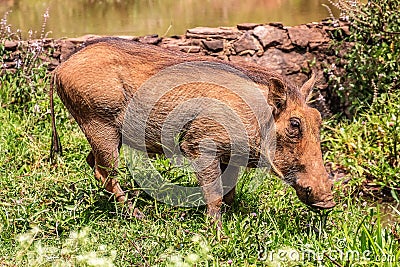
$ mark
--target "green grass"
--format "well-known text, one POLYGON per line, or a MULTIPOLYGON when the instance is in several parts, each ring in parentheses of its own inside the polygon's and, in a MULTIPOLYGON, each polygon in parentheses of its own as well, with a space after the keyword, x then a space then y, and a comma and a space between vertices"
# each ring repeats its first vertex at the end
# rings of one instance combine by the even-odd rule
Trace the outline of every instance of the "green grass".
MULTIPOLYGON (((6 103, 0 112, 0 193, 0 265, 11 266, 178 266, 253 266, 257 265, 284 266, 313 266, 320 264, 327 266, 349 266, 360 261, 364 253, 370 253, 362 266, 394 266, 400 255, 398 235, 400 226, 380 223, 379 206, 368 208, 363 200, 344 193, 338 185, 336 194, 337 208, 327 217, 309 211, 297 198, 293 189, 283 184, 279 179, 260 170, 243 172, 238 187, 238 194, 233 208, 223 215, 223 229, 219 233, 211 225, 204 213, 204 208, 179 208, 160 203, 142 193, 138 196, 136 204, 147 216, 142 220, 127 218, 125 208, 114 202, 94 178, 91 170, 85 161, 89 146, 75 122, 69 118, 57 100, 58 124, 65 155, 58 158, 55 166, 49 163, 50 130, 49 115, 16 110, 6 103), (380 261, 383 255, 391 256, 390 261, 380 261), (306 252, 311 251, 316 254, 312 256, 306 252)), ((133 180, 122 165, 120 172, 120 180, 125 189, 134 189, 133 180)), ((159 167, 165 165, 162 160, 158 160, 159 167)), ((42 97, 44 107, 47 100, 42 97)))
POLYGON ((400 103, 400 92, 395 92, 391 93, 385 93, 376 98, 375 103, 363 108, 366 109, 351 120, 342 121, 338 123, 332 120, 325 125, 328 130, 324 132, 324 145, 327 151, 325 155, 327 160, 333 162, 338 166, 341 166, 351 172, 352 176, 352 182, 359 185, 367 180, 370 184, 390 189, 392 196, 399 201, 400 183, 400 121, 399 117, 400 103))

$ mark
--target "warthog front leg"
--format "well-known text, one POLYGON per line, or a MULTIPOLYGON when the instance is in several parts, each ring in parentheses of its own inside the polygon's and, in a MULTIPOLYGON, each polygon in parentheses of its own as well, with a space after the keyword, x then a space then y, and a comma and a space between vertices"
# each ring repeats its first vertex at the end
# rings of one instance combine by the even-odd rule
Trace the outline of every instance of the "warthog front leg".
POLYGON ((219 226, 221 226, 221 207, 223 202, 228 205, 232 205, 234 199, 236 183, 238 178, 239 167, 221 163, 217 158, 213 160, 207 161, 209 164, 196 163, 194 166, 199 184, 202 188, 205 201, 207 205, 207 214, 215 221, 217 221, 219 226))
POLYGON ((210 161, 206 164, 203 162, 197 162, 193 164, 196 172, 196 174, 199 184, 202 188, 204 199, 207 205, 207 213, 212 219, 216 221, 220 221, 221 217, 221 209, 223 194, 223 190, 221 176, 221 172, 218 158, 210 161))

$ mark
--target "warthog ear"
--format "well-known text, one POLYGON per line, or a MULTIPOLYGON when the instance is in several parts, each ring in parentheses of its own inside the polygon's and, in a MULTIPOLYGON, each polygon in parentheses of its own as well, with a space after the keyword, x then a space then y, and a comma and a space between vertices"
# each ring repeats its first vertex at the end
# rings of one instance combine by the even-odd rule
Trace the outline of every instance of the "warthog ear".
POLYGON ((300 91, 304 98, 307 103, 311 98, 312 96, 312 91, 316 80, 315 77, 317 76, 313 72, 311 78, 304 83, 300 90, 300 91))
POLYGON ((286 105, 287 97, 287 88, 283 81, 278 78, 274 77, 270 79, 270 85, 268 97, 268 103, 271 107, 272 108, 274 117, 278 116, 280 112, 284 110, 286 105))

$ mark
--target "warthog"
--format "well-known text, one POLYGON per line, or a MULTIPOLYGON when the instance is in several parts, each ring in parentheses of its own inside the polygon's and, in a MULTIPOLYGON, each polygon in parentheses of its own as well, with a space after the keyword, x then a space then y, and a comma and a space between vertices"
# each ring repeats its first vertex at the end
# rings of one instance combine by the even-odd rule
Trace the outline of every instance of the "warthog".
MULTIPOLYGON (((335 206, 332 193, 332 184, 324 167, 320 146, 320 135, 321 117, 319 112, 306 104, 314 83, 314 76, 299 89, 286 81, 279 75, 257 65, 244 63, 234 64, 167 50, 117 38, 104 38, 94 41, 72 55, 54 70, 53 85, 62 101, 81 128, 92 148, 86 160, 94 170, 94 175, 119 202, 129 201, 115 178, 120 148, 122 143, 124 122, 128 121, 128 127, 140 129, 129 133, 128 143, 151 154, 166 153, 162 143, 163 125, 176 107, 186 107, 185 116, 177 124, 183 124, 177 129, 168 129, 178 136, 178 150, 193 163, 197 179, 202 188, 208 214, 218 219, 223 202, 231 206, 234 196, 239 166, 256 167, 271 166, 273 171, 294 188, 301 201, 315 208, 328 209, 335 206), (139 90, 148 80, 164 70, 180 64, 187 69, 186 63, 211 69, 210 78, 218 72, 227 73, 224 81, 213 81, 209 83, 202 81, 182 83, 154 98, 154 103, 148 103, 153 95, 159 93, 157 89, 139 90), (260 93, 251 99, 251 89, 246 89, 243 97, 240 90, 229 90, 225 83, 235 86, 229 77, 236 71, 240 77, 256 85, 260 93), (235 155, 232 150, 236 146, 246 160, 230 161, 235 155), (259 111, 254 111, 251 102, 260 102, 259 111), (144 140, 144 145, 135 145, 135 137, 144 140), (201 99, 193 105, 183 105, 194 99, 201 99), (146 116, 140 123, 132 120, 146 116), (218 105, 228 106, 228 109, 220 109, 218 105), (242 130, 246 140, 240 137, 242 130), (228 190, 222 190, 222 186, 227 186, 228 190), (267 101, 262 105, 262 98, 267 101)), ((53 153, 61 150, 54 122, 53 96, 51 92, 53 139, 53 153)), ((177 70, 170 76, 172 80, 184 75, 177 70)), ((158 80, 161 88, 164 80, 158 80)))

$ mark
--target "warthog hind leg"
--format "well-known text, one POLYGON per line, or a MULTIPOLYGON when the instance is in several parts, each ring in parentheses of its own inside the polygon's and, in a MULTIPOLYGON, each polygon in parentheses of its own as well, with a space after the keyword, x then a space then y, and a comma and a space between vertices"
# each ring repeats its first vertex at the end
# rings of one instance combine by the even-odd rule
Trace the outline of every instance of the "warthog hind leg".
POLYGON ((92 149, 86 159, 88 163, 94 170, 94 175, 96 179, 102 183, 107 192, 112 193, 118 202, 125 203, 128 205, 129 212, 134 216, 141 219, 143 215, 137 208, 133 209, 132 204, 127 198, 116 178, 119 161, 119 152, 121 141, 120 133, 117 127, 101 122, 93 121, 89 124, 87 124, 82 128, 92 148, 92 149))
MULTIPOLYGON (((102 140, 91 142, 92 147, 91 153, 93 154, 94 162, 94 172, 96 179, 100 181, 108 192, 114 195, 116 199, 120 202, 126 202, 125 194, 116 179, 119 160, 119 141, 120 139, 117 130, 111 127, 104 126, 101 132, 102 140)), ((93 164, 90 154, 87 159, 89 166, 93 164)), ((93 136, 95 138, 99 136, 95 133, 93 136)), ((89 139, 91 141, 94 139, 89 139)))

